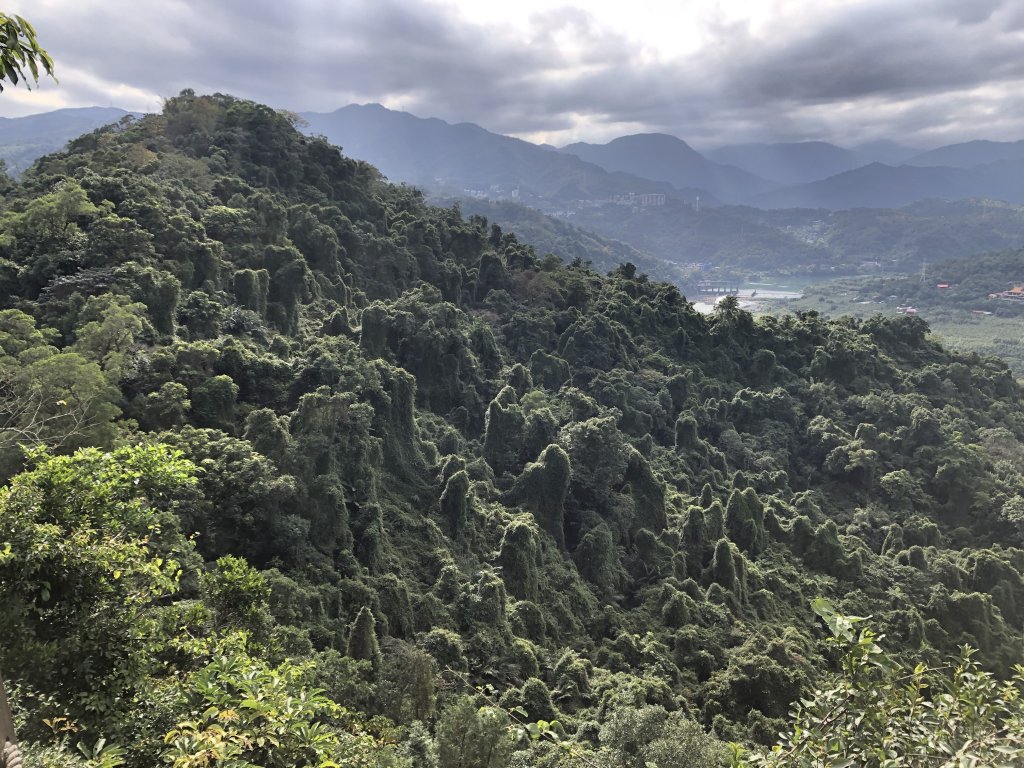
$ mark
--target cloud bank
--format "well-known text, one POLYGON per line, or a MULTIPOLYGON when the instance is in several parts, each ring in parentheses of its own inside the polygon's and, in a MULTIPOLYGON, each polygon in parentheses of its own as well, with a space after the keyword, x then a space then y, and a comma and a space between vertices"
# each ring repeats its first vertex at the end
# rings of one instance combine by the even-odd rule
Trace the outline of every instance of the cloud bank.
POLYGON ((742 141, 824 139, 847 145, 885 138, 924 147, 974 138, 1019 139, 1024 135, 1024 6, 1017 0, 867 0, 838 3, 776 0, 773 13, 755 23, 741 14, 715 14, 710 2, 666 3, 648 12, 648 22, 686 30, 688 43, 646 45, 637 29, 618 26, 601 3, 538 4, 530 14, 509 6, 507 19, 493 11, 486 20, 469 20, 454 0, 289 0, 172 0, 155 4, 131 0, 35 0, 13 4, 11 10, 28 16, 57 63, 60 86, 47 84, 32 93, 7 89, 0 98, 0 114, 17 115, 65 106, 110 105, 142 110, 158 109, 160 100, 190 86, 198 92, 225 92, 295 110, 329 111, 352 102, 378 102, 422 116, 479 123, 490 130, 559 144, 575 140, 602 141, 624 133, 650 131, 673 133, 701 147, 742 141))

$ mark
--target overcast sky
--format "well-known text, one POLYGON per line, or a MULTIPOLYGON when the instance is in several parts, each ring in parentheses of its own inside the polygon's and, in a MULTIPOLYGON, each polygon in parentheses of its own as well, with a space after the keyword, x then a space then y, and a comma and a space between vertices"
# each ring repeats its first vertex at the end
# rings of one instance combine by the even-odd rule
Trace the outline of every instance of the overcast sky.
POLYGON ((46 84, 31 92, 7 87, 0 96, 0 116, 17 116, 68 106, 111 105, 144 112, 159 109, 160 100, 190 86, 198 92, 224 92, 299 111, 330 111, 349 103, 377 102, 421 116, 479 123, 489 130, 557 144, 578 140, 604 141, 622 134, 649 131, 673 133, 700 147, 745 141, 829 140, 844 145, 885 138, 922 147, 977 138, 1012 140, 1024 138, 1024 1, 1020 0, 540 0, 8 0, 4 10, 27 16, 56 62, 59 85, 46 84))

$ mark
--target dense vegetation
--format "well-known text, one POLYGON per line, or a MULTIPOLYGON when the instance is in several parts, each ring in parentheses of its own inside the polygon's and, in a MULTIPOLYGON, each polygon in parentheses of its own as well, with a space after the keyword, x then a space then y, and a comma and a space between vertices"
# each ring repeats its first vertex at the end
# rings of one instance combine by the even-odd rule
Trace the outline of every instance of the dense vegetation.
POLYGON ((90 108, 68 108, 20 118, 9 118, 0 122, 0 158, 4 161, 7 170, 12 176, 16 176, 32 165, 35 160, 44 155, 61 150, 70 140, 104 125, 115 123, 127 114, 123 109, 94 107, 90 108))
POLYGON ((830 282, 811 287, 801 299, 787 302, 783 309, 815 310, 831 317, 846 315, 865 317, 880 313, 892 314, 910 307, 928 323, 934 336, 951 348, 1002 358, 1018 377, 1024 375, 1024 353, 1020 341, 1024 328, 1024 302, 989 297, 1024 283, 1024 252, 1016 250, 991 253, 925 265, 924 270, 910 274, 863 277, 830 282))
POLYGON ((1019 658, 1024 613, 1024 412, 1020 390, 1005 364, 941 349, 916 317, 827 322, 814 312, 756 320, 726 300, 710 318, 698 314, 679 292, 624 265, 605 276, 536 252, 485 219, 425 205, 415 189, 385 184, 374 169, 295 131, 286 116, 250 102, 185 93, 167 102, 163 114, 98 131, 39 161, 4 198, 0 242, 0 470, 8 485, 0 494, 0 667, 13 687, 20 728, 38 765, 296 766, 717 765, 729 758, 721 742, 774 743, 792 704, 839 656, 818 629, 809 600, 827 595, 842 613, 865 615, 906 655, 934 658, 973 644, 985 669, 1004 677, 1019 658))
POLYGON ((623 242, 601 236, 575 226, 567 221, 512 202, 471 199, 454 200, 442 198, 437 202, 445 206, 458 204, 464 216, 481 216, 505 229, 513 230, 519 240, 531 246, 540 254, 554 253, 567 262, 578 260, 604 274, 627 262, 633 264, 650 278, 684 287, 687 281, 692 282, 692 271, 671 261, 650 256, 623 242))

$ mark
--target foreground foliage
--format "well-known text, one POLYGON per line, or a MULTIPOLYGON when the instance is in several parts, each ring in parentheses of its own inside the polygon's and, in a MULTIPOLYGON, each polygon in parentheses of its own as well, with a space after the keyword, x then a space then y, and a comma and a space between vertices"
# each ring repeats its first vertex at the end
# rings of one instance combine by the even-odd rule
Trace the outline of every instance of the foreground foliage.
POLYGON ((897 766, 940 766, 947 768, 970 766, 1015 766, 1024 759, 1024 668, 1018 665, 1011 680, 1001 681, 979 667, 975 651, 966 646, 948 665, 937 667, 920 662, 910 668, 897 663, 883 651, 871 629, 856 629, 863 619, 838 615, 825 600, 815 606, 827 622, 836 640, 835 645, 843 650, 842 675, 829 687, 821 688, 797 707, 791 732, 769 753, 751 758, 750 766, 864 766, 868 768, 893 768, 897 766))
POLYGON ((53 62, 46 50, 42 48, 37 38, 37 34, 30 22, 18 15, 0 13, 0 91, 3 91, 3 80, 15 85, 23 82, 30 89, 32 83, 38 83, 40 71, 52 77, 54 72, 53 62))

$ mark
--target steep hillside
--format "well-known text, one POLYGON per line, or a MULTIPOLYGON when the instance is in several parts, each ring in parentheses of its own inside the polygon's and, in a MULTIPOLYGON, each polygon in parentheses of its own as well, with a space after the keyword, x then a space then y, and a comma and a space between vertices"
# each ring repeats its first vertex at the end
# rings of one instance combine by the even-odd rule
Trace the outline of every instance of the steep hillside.
POLYGON ((295 130, 285 115, 247 101, 184 92, 155 117, 89 134, 36 164, 4 201, 0 225, 0 402, 4 409, 0 469, 12 485, 0 493, 0 667, 14 690, 18 727, 39 764, 68 766, 173 764, 429 766, 633 766, 656 745, 655 765, 725 765, 724 740, 773 743, 793 704, 834 661, 809 602, 824 595, 846 614, 869 616, 902 655, 928 658, 972 643, 985 667, 1003 675, 1018 660, 1024 616, 1024 401, 1004 363, 944 350, 915 317, 828 322, 814 313, 756 320, 728 300, 704 317, 672 286, 648 280, 627 263, 607 276, 539 254, 485 219, 427 205, 415 190, 385 183, 377 170, 295 130), (91 757, 74 756, 68 731, 91 757))
POLYGON ((936 201, 932 200, 897 209, 871 208, 831 211, 820 209, 790 209, 768 210, 737 206, 723 206, 695 211, 691 206, 680 204, 634 211, 620 206, 583 207, 571 218, 575 224, 604 236, 619 239, 671 263, 712 262, 715 267, 776 274, 827 275, 855 273, 861 269, 918 270, 923 262, 962 257, 985 251, 1017 247, 1024 243, 1024 207, 988 200, 936 201))
MULTIPOLYGON (((679 285, 682 276, 679 268, 671 262, 654 257, 623 242, 603 237, 573 225, 565 220, 546 215, 534 209, 509 202, 465 199, 457 202, 460 209, 465 216, 481 216, 507 230, 513 231, 520 240, 534 248, 539 255, 553 254, 567 262, 578 260, 590 263, 595 272, 606 273, 628 262, 653 279, 679 285)), ((441 200, 436 202, 446 206, 454 205, 455 200, 441 200)))

